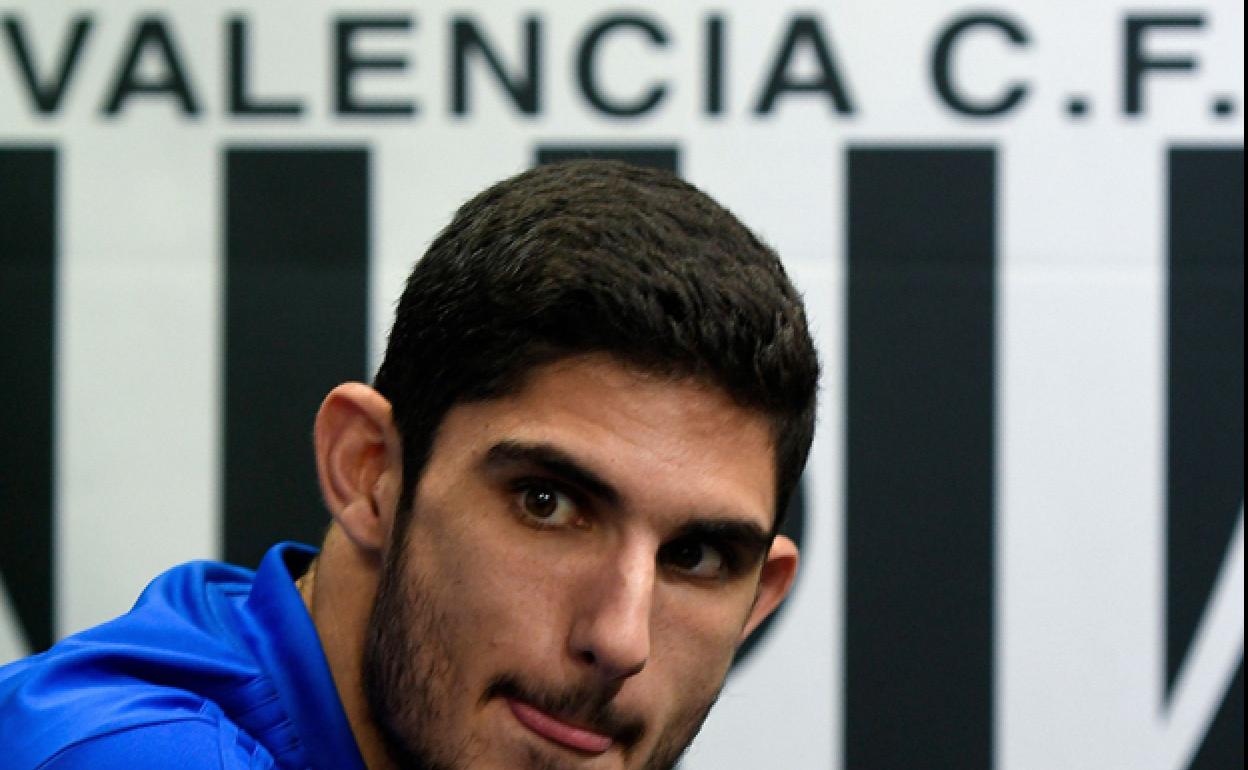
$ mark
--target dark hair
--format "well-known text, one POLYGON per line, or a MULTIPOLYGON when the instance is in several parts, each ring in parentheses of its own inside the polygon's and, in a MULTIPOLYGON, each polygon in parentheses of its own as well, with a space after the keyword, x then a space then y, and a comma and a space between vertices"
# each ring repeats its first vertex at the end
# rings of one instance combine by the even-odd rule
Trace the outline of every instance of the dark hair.
POLYGON ((373 384, 390 402, 403 445, 403 491, 397 516, 404 521, 440 423, 451 406, 515 393, 533 368, 572 355, 602 351, 628 364, 661 375, 698 378, 721 388, 740 405, 761 411, 771 422, 776 450, 776 530, 804 467, 813 435, 818 363, 800 299, 774 252, 708 196, 669 173, 610 161, 583 160, 540 166, 496 184, 463 205, 414 268, 399 301, 385 356, 373 384))

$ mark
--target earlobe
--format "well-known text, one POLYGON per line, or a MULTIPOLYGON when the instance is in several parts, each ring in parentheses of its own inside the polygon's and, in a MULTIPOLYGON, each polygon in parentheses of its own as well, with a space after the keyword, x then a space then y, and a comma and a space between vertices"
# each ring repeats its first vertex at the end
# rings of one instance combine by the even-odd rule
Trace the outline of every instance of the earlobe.
POLYGON ((390 531, 396 494, 401 482, 401 452, 389 402, 377 391, 361 383, 345 383, 333 389, 324 400, 316 417, 314 437, 318 476, 325 503, 335 522, 352 543, 362 550, 379 553, 384 550, 390 531))
POLYGON ((761 570, 757 595, 746 623, 743 629, 738 643, 743 642, 763 620, 775 610, 788 593, 795 579, 799 558, 797 546, 791 539, 783 535, 776 535, 761 570))

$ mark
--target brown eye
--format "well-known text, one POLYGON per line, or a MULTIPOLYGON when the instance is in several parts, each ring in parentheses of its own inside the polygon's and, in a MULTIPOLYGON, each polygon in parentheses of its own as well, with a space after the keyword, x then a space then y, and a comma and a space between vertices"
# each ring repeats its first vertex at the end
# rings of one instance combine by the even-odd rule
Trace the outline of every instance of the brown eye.
POLYGON ((577 505, 568 495, 552 486, 534 482, 526 482, 516 490, 515 500, 522 516, 535 524, 545 526, 562 526, 576 524, 581 520, 577 505))
POLYGON ((705 542, 694 539, 682 539, 667 544, 662 550, 660 556, 663 562, 675 570, 694 577, 707 578, 721 576, 727 567, 726 560, 720 550, 705 542))
POLYGON ((528 514, 541 519, 548 519, 555 513, 559 503, 557 494, 551 490, 534 488, 526 490, 523 494, 523 507, 528 514))

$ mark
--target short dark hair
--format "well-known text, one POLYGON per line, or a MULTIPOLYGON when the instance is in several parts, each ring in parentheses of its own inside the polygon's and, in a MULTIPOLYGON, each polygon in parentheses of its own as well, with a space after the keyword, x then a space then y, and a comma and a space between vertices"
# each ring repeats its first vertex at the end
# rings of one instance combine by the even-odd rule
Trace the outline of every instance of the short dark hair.
POLYGON ((533 368, 573 355, 601 352, 640 369, 662 375, 700 379, 723 389, 737 404, 761 411, 771 422, 776 453, 776 531, 804 467, 813 436, 819 367, 800 298, 775 254, 731 214, 700 191, 668 172, 611 161, 582 160, 539 166, 494 185, 464 204, 414 267, 400 300, 375 388, 390 401, 403 447, 403 488, 397 516, 404 522, 442 420, 453 405, 499 397, 517 391, 533 368))

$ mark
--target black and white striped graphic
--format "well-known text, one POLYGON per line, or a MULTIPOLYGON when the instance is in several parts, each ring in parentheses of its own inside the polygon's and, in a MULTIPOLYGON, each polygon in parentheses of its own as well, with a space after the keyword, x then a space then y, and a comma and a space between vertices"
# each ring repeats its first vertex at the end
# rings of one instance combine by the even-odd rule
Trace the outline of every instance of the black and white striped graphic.
POLYGON ((793 594, 743 650, 682 770, 957 768, 976 770, 1214 770, 1243 766, 1243 95, 1244 3, 1225 0, 1178 8, 1020 0, 974 10, 935 3, 641 5, 624 8, 557 0, 529 5, 442 2, 358 8, 315 0, 290 9, 267 3, 65 4, 15 0, 0 10, 0 664, 125 611, 156 573, 195 558, 254 562, 274 539, 317 540, 328 523, 315 480, 310 426, 320 398, 338 380, 367 378, 380 362, 395 301, 411 266, 464 200, 532 164, 592 155, 670 169, 713 195, 779 251, 806 300, 825 370, 814 451, 788 523, 802 556, 793 594))
MULTIPOLYGON (((1242 527, 1244 486, 1244 162, 1242 148, 1174 148, 1168 153, 1169 173, 1168 409, 1167 430, 1166 696, 1170 698, 1210 600, 1237 523, 1242 527)), ((1191 770, 1243 767, 1244 686, 1242 653, 1239 665, 1191 770)))
MULTIPOLYGON (((826 606, 844 629, 844 670, 829 696, 843 702, 841 758, 844 767, 894 767, 922 755, 935 766, 1002 767, 997 739, 1008 699, 1001 699, 1001 590, 999 477, 1001 303, 1001 181, 1011 173, 1000 148, 853 144, 845 153, 845 211, 826 210, 846 221, 845 359, 825 361, 830 376, 844 378, 844 607, 826 606)), ((309 431, 318 400, 338 380, 367 378, 372 277, 379 256, 373 246, 377 149, 376 145, 225 145, 211 158, 220 180, 203 184, 205 200, 219 208, 221 273, 220 554, 250 564, 275 539, 317 540, 326 523, 314 480, 309 431)), ((1163 710, 1181 706, 1183 683, 1210 625, 1207 617, 1237 526, 1242 528, 1243 322, 1242 148, 1174 147, 1167 155, 1166 445, 1165 573, 1163 710)), ((56 635, 57 526, 75 513, 57 502, 57 354, 64 220, 81 219, 59 147, 0 146, 0 296, 3 300, 5 373, 0 394, 23 409, 3 411, 4 450, 0 505, 6 536, 0 544, 0 575, 28 649, 40 649, 56 635)), ((1193 762, 1166 770, 1231 767, 1242 758, 1242 650, 1197 741, 1193 762)), ((537 163, 587 153, 683 170, 691 163, 687 145, 540 142, 525 151, 537 163)), ((795 526, 834 526, 838 512, 806 484, 795 526)), ((810 303, 829 302, 828 287, 807 287, 810 303)), ((814 547, 808 559, 834 558, 814 547)))
POLYGON ((845 761, 852 768, 903 767, 919 755, 935 766, 986 770, 991 766, 993 573, 995 155, 991 149, 879 148, 851 148, 848 161, 847 463, 845 761))
POLYGON ((28 643, 34 649, 43 649, 53 641, 52 529, 54 398, 54 317, 57 225, 56 216, 57 155, 52 148, 0 148, 0 358, 4 362, 0 388, 0 458, 0 562, 0 587, 7 585, 28 643))
POLYGON ((254 567, 271 543, 288 539, 318 543, 327 524, 310 451, 310 425, 322 398, 334 385, 347 380, 365 381, 369 254, 368 223, 369 155, 366 149, 309 148, 239 148, 226 153, 226 287, 224 429, 224 505, 225 559, 254 567))

